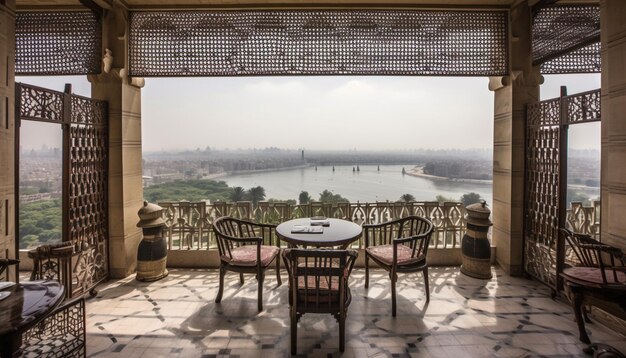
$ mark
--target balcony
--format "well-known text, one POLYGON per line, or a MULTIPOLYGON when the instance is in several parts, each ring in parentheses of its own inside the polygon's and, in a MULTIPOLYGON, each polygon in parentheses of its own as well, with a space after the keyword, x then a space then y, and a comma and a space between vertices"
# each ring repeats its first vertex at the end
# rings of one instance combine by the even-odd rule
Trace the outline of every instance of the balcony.
MULTIPOLYGON (((349 283, 353 299, 348 311, 346 330, 346 351, 341 357, 409 357, 470 357, 583 356, 582 349, 587 346, 579 341, 571 307, 563 301, 552 301, 549 288, 535 281, 509 276, 499 269, 494 269, 494 278, 485 282, 462 275, 456 267, 439 267, 431 270, 431 302, 426 305, 423 284, 408 275, 401 275, 398 284, 398 316, 392 319, 388 277, 383 270, 374 270, 370 289, 364 289, 364 270, 360 268, 354 270, 349 283)), ((256 304, 256 281, 250 276, 242 287, 236 274, 227 274, 225 293, 221 304, 213 303, 218 285, 218 271, 211 269, 184 270, 174 268, 166 279, 150 283, 137 282, 133 276, 101 285, 99 295, 87 302, 87 354, 94 357, 276 357, 289 356, 289 321, 287 284, 277 287, 274 272, 268 272, 265 284, 265 310, 259 313, 256 304)), ((300 320, 298 332, 298 354, 302 356, 338 356, 337 322, 330 315, 306 314, 300 320)), ((596 323, 587 325, 593 341, 606 343, 626 352, 626 343, 622 336, 596 323)))

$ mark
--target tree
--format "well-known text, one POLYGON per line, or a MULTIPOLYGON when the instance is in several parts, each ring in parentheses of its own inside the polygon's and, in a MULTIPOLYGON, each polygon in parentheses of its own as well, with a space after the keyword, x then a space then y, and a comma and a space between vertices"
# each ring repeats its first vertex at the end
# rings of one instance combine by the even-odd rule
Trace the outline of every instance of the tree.
POLYGON ((233 188, 228 187, 226 183, 222 181, 204 180, 177 180, 170 182, 154 185, 144 189, 144 198, 150 202, 158 203, 160 201, 178 201, 187 200, 193 202, 208 200, 215 201, 227 201, 231 199, 233 188))
POLYGON ((297 204, 296 200, 292 199, 280 200, 282 199, 280 199, 271 198, 266 201, 269 203, 286 203, 290 205, 295 205, 297 204))
POLYGON ((310 203, 312 199, 310 195, 307 191, 301 191, 298 198, 299 204, 301 204, 301 205, 310 203))
POLYGON ((462 202, 464 206, 467 206, 481 201, 481 197, 479 193, 469 192, 471 193, 464 194, 460 197, 460 201, 462 202))
POLYGON ((324 190, 320 195, 319 202, 329 203, 348 202, 348 200, 340 195, 338 194, 334 194, 328 190, 324 190))
POLYGON ((247 195, 250 201, 252 201, 253 205, 255 206, 259 203, 257 202, 264 200, 266 195, 265 190, 263 187, 259 186, 251 188, 247 191, 247 195))
POLYGON ((235 202, 239 201, 243 201, 245 198, 245 191, 242 187, 238 186, 236 187, 234 187, 231 193, 230 197, 231 201, 235 202))
POLYGON ((400 201, 408 203, 411 202, 416 201, 416 198, 411 194, 410 194, 406 193, 408 194, 404 194, 400 197, 400 201))
POLYGON ((440 203, 447 202, 455 202, 456 200, 452 198, 445 197, 444 195, 438 194, 435 199, 437 201, 440 203))

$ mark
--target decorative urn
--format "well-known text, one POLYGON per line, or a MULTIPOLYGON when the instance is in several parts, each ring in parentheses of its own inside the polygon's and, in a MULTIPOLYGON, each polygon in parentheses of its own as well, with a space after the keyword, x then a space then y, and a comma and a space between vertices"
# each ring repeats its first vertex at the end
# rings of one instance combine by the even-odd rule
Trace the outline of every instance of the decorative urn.
POLYGON ((484 200, 479 203, 471 204, 466 207, 466 215, 464 219, 467 227, 466 232, 462 240, 462 261, 461 272, 468 276, 480 279, 489 279, 492 277, 491 268, 491 246, 487 234, 492 223, 489 218, 491 213, 484 200))
POLYGON ((136 278, 140 281, 155 281, 167 276, 168 272, 166 268, 167 258, 167 247, 165 238, 163 235, 163 230, 165 226, 165 222, 162 217, 163 208, 158 205, 144 201, 143 206, 138 212, 140 220, 137 226, 142 228, 143 232, 143 238, 138 247, 137 260, 137 273, 136 278))

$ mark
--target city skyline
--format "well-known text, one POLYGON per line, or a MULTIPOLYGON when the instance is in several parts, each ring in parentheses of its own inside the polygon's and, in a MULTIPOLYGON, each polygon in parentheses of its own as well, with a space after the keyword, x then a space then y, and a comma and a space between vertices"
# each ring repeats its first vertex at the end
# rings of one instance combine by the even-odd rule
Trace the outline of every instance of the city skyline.
MULTIPOLYGON (((488 90, 488 77, 436 77, 342 76, 292 77, 147 78, 142 93, 142 144, 144 152, 192 150, 199 148, 238 149, 276 147, 288 149, 333 150, 390 150, 491 148, 493 144, 493 93, 488 90)), ((599 74, 546 76, 541 89, 541 99, 558 97, 560 85, 567 85, 569 94, 599 88, 599 74)), ((61 139, 60 128, 53 125, 23 123, 21 142, 23 149, 39 149, 43 143, 53 148, 61 139)), ((19 81, 62 91, 64 83, 72 83, 73 93, 90 96, 90 85, 84 76, 67 77, 20 77, 19 81)), ((597 149, 600 145, 600 125, 596 124, 573 126, 570 131, 571 147, 578 149, 597 149)))

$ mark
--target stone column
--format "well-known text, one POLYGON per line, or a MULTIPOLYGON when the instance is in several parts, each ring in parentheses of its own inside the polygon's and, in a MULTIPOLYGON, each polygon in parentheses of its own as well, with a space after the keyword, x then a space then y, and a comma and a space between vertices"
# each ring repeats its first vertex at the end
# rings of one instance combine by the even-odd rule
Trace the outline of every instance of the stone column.
MULTIPOLYGON (((14 113, 15 97, 15 0, 0 1, 0 258, 17 258, 18 252, 16 252, 15 207, 15 165, 16 161, 15 144, 15 117, 14 113)), ((11 280, 17 280, 14 265, 9 270, 9 276, 11 280)))
POLYGON ((602 205, 601 210, 601 240, 606 243, 620 248, 626 252, 626 79, 626 15, 626 1, 620 0, 601 0, 600 4, 601 18, 601 51, 602 55, 601 92, 601 179, 602 183, 601 194, 602 205))
POLYGON ((496 262, 510 275, 521 275, 523 271, 523 222, 525 143, 525 122, 526 104, 539 100, 539 86, 542 80, 537 68, 533 68, 531 46, 531 10, 526 0, 511 9, 509 27, 509 57, 510 75, 503 77, 490 77, 489 89, 494 92, 494 138, 493 161, 493 206, 492 210, 493 224, 492 232, 493 242, 496 246, 496 262))
POLYGON ((108 9, 105 13, 103 37, 103 46, 106 48, 102 75, 88 77, 92 85, 92 98, 108 101, 109 119, 109 231, 110 276, 114 278, 122 278, 136 271, 137 248, 142 238, 141 229, 137 227, 137 213, 143 204, 141 131, 141 89, 144 84, 143 79, 131 79, 127 74, 127 10, 116 6, 112 9, 108 9))

